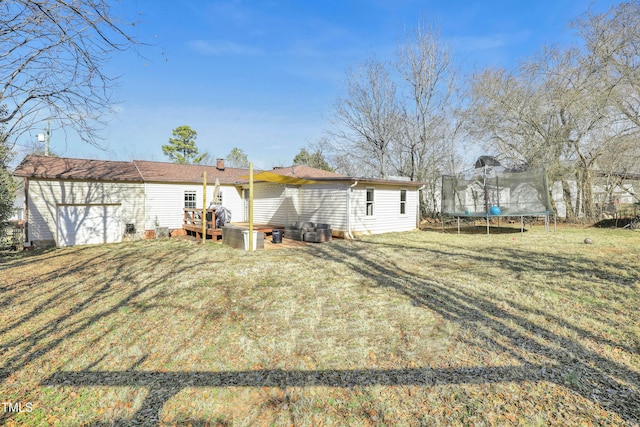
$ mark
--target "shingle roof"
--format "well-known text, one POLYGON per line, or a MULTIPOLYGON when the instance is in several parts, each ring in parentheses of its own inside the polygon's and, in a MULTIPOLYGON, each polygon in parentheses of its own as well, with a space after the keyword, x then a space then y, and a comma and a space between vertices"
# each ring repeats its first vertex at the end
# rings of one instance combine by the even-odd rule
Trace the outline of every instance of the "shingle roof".
MULTIPOLYGON (((95 160, 28 155, 15 170, 14 175, 20 177, 57 179, 153 182, 202 183, 203 171, 207 170, 207 180, 212 183, 217 178, 221 184, 248 184, 248 169, 238 168, 229 168, 219 169, 215 166, 182 164, 137 160, 129 162, 123 161, 95 160)), ((298 165, 286 167, 276 168, 268 172, 291 177, 322 181, 334 181, 357 180, 361 182, 413 186, 418 186, 423 183, 378 179, 350 177, 333 172, 318 169, 305 165, 298 165)), ((255 170, 256 175, 261 171, 255 170)))
POLYGON ((304 165, 296 165, 294 166, 275 168, 269 172, 287 176, 305 179, 331 178, 344 179, 349 179, 349 177, 333 172, 323 170, 304 165))
POLYGON ((298 165, 294 166, 277 168, 268 172, 304 179, 309 179, 319 181, 339 181, 343 180, 356 181, 364 183, 391 185, 395 185, 419 187, 423 185, 423 182, 399 180, 378 178, 354 177, 343 175, 337 173, 314 168, 306 165, 298 165))
POLYGON ((16 169, 14 175, 20 177, 26 177, 60 179, 96 180, 119 181, 143 181, 135 165, 131 162, 115 161, 95 160, 52 157, 37 155, 27 155, 16 169))
POLYGON ((202 182, 203 178, 203 172, 207 170, 207 180, 213 182, 217 177, 221 184, 231 184, 247 182, 249 180, 240 178, 248 174, 248 169, 230 168, 219 169, 215 166, 182 164, 135 160, 133 162, 137 167, 144 181, 167 182, 187 182, 191 183, 202 182))

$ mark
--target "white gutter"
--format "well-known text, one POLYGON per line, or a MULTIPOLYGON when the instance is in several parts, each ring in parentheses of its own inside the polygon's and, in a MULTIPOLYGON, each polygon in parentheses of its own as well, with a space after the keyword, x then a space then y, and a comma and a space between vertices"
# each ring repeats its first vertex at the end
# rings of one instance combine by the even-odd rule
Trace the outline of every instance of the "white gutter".
POLYGON ((356 179, 353 184, 348 187, 347 188, 347 237, 351 239, 355 239, 351 231, 351 194, 352 188, 353 188, 359 183, 356 179))
MULTIPOLYGON (((148 194, 147 182, 145 178, 139 168, 135 160, 131 161, 134 165, 143 182, 144 202, 144 208, 143 206, 144 211, 143 216, 144 214, 144 230, 142 230, 143 234, 147 229, 147 214, 148 210, 147 201, 147 192, 148 194)), ((136 232, 138 233, 137 229, 136 232)))
POLYGON ((419 193, 422 190, 426 187, 426 184, 420 187, 416 190, 417 192, 417 196, 416 215, 416 228, 420 228, 420 203, 421 201, 419 193))

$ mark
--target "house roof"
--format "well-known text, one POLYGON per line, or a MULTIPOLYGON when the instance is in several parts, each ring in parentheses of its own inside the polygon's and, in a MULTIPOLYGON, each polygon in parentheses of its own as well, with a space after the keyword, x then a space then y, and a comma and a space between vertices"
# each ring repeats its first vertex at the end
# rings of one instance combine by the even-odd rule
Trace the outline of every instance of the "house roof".
POLYGON ((188 183, 202 182, 203 178, 203 172, 207 171, 207 180, 212 182, 217 178, 221 184, 235 184, 249 181, 240 177, 248 173, 248 169, 230 168, 219 169, 215 166, 182 164, 135 160, 133 162, 137 167, 142 178, 145 181, 188 183))
POLYGON ((293 165, 295 166, 273 168, 270 172, 276 174, 297 178, 306 179, 317 179, 321 178, 326 179, 349 179, 349 177, 337 173, 319 169, 304 165, 293 165))
MULTIPOLYGON (((240 168, 219 168, 215 166, 182 164, 137 160, 128 162, 124 161, 94 160, 43 156, 39 155, 28 155, 15 170, 14 175, 18 177, 53 179, 154 182, 195 183, 202 182, 203 172, 207 171, 207 180, 212 183, 217 178, 221 184, 248 184, 248 169, 240 168)), ((327 182, 344 181, 377 184, 412 186, 419 186, 423 183, 417 182, 367 178, 357 178, 315 168, 305 165, 296 165, 287 167, 275 168, 268 173, 297 179, 327 182)), ((263 171, 255 170, 256 175, 263 171)))
POLYGON ((394 179, 373 178, 365 177, 356 177, 348 176, 329 171, 321 170, 305 165, 296 165, 287 167, 274 168, 270 173, 303 179, 307 179, 315 181, 349 181, 353 182, 357 181, 364 184, 379 184, 409 186, 419 187, 425 184, 423 182, 394 179))
POLYGON ((23 177, 61 179, 95 180, 118 181, 143 181, 136 167, 132 162, 79 159, 56 157, 51 157, 39 155, 27 155, 14 171, 14 176, 23 177))

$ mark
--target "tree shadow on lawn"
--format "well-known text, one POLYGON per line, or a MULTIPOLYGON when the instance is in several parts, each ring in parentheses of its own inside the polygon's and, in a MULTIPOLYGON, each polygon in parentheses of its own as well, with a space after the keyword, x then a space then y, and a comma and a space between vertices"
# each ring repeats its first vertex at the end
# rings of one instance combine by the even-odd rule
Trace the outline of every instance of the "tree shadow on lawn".
MULTIPOLYGON (((513 381, 513 377, 519 377, 524 381, 546 381, 567 387, 574 392, 617 413, 626 421, 632 424, 640 422, 640 373, 599 354, 576 341, 552 332, 549 328, 528 320, 527 316, 531 314, 544 316, 546 320, 573 331, 582 338, 617 347, 633 354, 638 352, 640 346, 637 342, 634 348, 603 339, 557 316, 551 306, 548 311, 525 307, 512 300, 504 301, 488 298, 437 278, 421 277, 400 267, 393 258, 381 256, 379 251, 372 250, 366 246, 388 246, 394 250, 394 245, 367 242, 348 245, 316 247, 319 256, 342 262, 353 270, 370 279, 378 286, 393 288, 413 299, 415 303, 428 308, 465 328, 476 330, 478 322, 494 336, 512 344, 513 348, 521 349, 521 366, 506 369, 503 381, 513 381), (565 382, 568 372, 578 372, 582 374, 580 383, 565 382), (548 361, 541 364, 531 363, 528 359, 537 359, 541 356, 548 361), (502 302, 508 303, 514 310, 507 311, 502 302)), ((475 252, 469 257, 487 262, 499 262, 501 266, 515 272, 538 271, 543 270, 563 275, 576 274, 579 279, 589 281, 603 273, 595 268, 576 272, 573 268, 575 260, 569 257, 563 258, 556 255, 542 255, 530 256, 516 249, 493 249, 491 255, 481 252, 475 252)), ((416 259, 427 263, 430 257, 451 258, 461 254, 420 247, 421 257, 416 259)), ((611 269, 624 268, 623 264, 607 260, 611 269)), ((634 288, 640 276, 632 273, 631 283, 634 288)), ((513 351, 492 340, 494 344, 513 355, 513 351)), ((395 245, 398 251, 408 248, 395 245)), ((479 374, 487 369, 482 367, 479 374)))
MULTIPOLYGON (((131 255, 136 249, 135 245, 131 248, 114 252, 120 255, 113 255, 109 248, 83 247, 53 251, 53 257, 65 258, 60 267, 54 267, 44 272, 33 271, 28 282, 23 280, 17 282, 21 286, 12 287, 4 292, 3 304, 7 306, 35 306, 23 315, 0 327, 0 336, 10 334, 17 336, 0 343, 0 387, 12 373, 18 371, 35 362, 62 345, 65 341, 81 335, 97 322, 116 314, 122 309, 130 305, 138 297, 162 284, 168 276, 183 270, 196 267, 189 262, 187 253, 176 252, 171 254, 174 270, 166 272, 153 280, 146 280, 141 284, 139 278, 145 276, 158 265, 166 266, 165 258, 146 259, 133 269, 131 265, 131 255), (64 284, 54 284, 57 278, 72 274, 76 274, 89 281, 98 269, 104 276, 104 282, 95 288, 83 287, 72 281, 64 284), (37 326, 20 336, 13 332, 24 324, 37 326), (107 273, 101 270, 104 262, 116 267, 107 273), (115 283, 126 283, 130 285, 124 293, 122 287, 113 289, 115 283), (49 320, 37 318, 57 311, 61 312, 49 320), (69 262, 70 254, 77 255, 78 262, 69 262), (81 317, 88 308, 94 310, 93 314, 81 317), (80 300, 70 307, 69 300, 80 300), (14 354, 10 357, 3 356, 13 350, 14 354), (81 255, 87 251, 92 255, 81 255)), ((6 263, 10 266, 27 266, 35 259, 31 257, 6 263)), ((0 426, 12 416, 12 412, 1 412, 0 417, 0 426)))
MULTIPOLYGON (((369 279, 378 286, 393 288, 413 299, 417 304, 428 308, 464 328, 474 328, 479 322, 492 333, 486 339, 494 346, 518 360, 520 364, 507 366, 482 366, 466 368, 445 368, 330 370, 289 371, 277 370, 228 371, 221 372, 93 371, 89 370, 57 373, 43 381, 42 385, 100 386, 109 387, 142 387, 150 390, 143 403, 131 419, 116 420, 114 425, 145 424, 157 424, 164 404, 183 389, 189 387, 312 387, 323 386, 344 388, 378 386, 428 386, 449 384, 484 384, 514 382, 548 382, 562 386, 614 412, 631 424, 640 421, 640 396, 637 390, 640 379, 638 373, 585 347, 576 341, 553 333, 550 329, 535 323, 525 317, 533 311, 510 301, 516 312, 504 310, 499 302, 463 291, 445 282, 419 276, 398 266, 392 258, 385 257, 366 243, 337 245, 317 245, 308 250, 317 257, 335 262, 369 279), (580 381, 566 381, 571 372, 580 373, 580 381)), ((546 316, 548 320, 569 328, 585 339, 597 338, 592 333, 573 325, 550 312, 538 310, 534 314, 546 316)), ((499 258, 505 262, 519 254, 506 251, 499 258)), ((542 262, 553 263, 557 260, 549 258, 529 261, 537 266, 542 262)), ((513 262, 515 271, 525 271, 529 266, 513 262)), ((429 255, 442 256, 447 254, 440 251, 429 255)))
MULTIPOLYGON (((597 353, 574 340, 558 335, 549 328, 526 319, 529 314, 544 315, 547 320, 571 329, 584 339, 593 339, 594 335, 553 314, 553 306, 547 312, 542 309, 535 311, 509 301, 513 310, 506 310, 499 300, 487 298, 451 284, 444 279, 420 276, 398 265, 397 259, 371 248, 384 247, 393 250, 393 245, 362 242, 311 246, 307 251, 317 257, 329 260, 366 278, 376 286, 392 288, 461 327, 473 330, 480 324, 490 332, 487 338, 495 347, 513 356, 520 364, 505 366, 481 366, 469 368, 364 369, 356 370, 276 370, 179 372, 137 371, 135 367, 122 371, 93 371, 93 365, 79 371, 58 372, 41 381, 42 386, 115 387, 141 387, 149 391, 133 418, 93 425, 155 425, 160 423, 160 415, 165 403, 182 390, 189 387, 310 387, 323 386, 348 388, 375 386, 466 384, 485 384, 511 382, 550 382, 564 387, 617 414, 629 424, 640 422, 640 395, 637 388, 640 381, 639 373, 597 353), (581 373, 580 381, 567 381, 568 372, 581 373)), ((13 339, 8 346, 22 346, 20 353, 5 361, 0 369, 0 385, 7 376, 31 363, 69 339, 81 333, 94 323, 129 304, 138 296, 162 282, 163 277, 136 286, 114 304, 87 318, 70 323, 63 335, 40 346, 35 345, 55 332, 57 325, 68 320, 73 313, 61 315, 27 337, 13 339)), ((557 258, 541 256, 535 260, 521 260, 522 253, 506 249, 492 252, 489 261, 499 261, 514 271, 525 271, 529 268, 540 268, 555 271, 557 258)), ((142 270, 125 268, 125 257, 121 266, 112 273, 111 278, 76 307, 81 311, 93 304, 99 304, 102 296, 110 292, 112 281, 133 278, 142 270)), ((415 262, 428 262, 430 257, 446 257, 448 252, 419 248, 421 255, 415 262)), ((188 263, 186 257, 176 253, 174 265, 182 270, 188 263)), ((0 423, 7 420, 12 414, 0 414, 0 423)), ((204 420, 192 420, 193 425, 206 425, 204 420)), ((64 298, 64 293, 52 299, 51 304, 64 298)), ((155 263, 151 259, 146 268, 153 268, 155 263)))

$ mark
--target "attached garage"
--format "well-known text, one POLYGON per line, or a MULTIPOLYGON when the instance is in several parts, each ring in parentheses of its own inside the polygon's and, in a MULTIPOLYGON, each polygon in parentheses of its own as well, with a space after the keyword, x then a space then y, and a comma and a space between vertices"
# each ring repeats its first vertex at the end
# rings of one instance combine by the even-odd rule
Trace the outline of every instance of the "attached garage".
POLYGON ((124 226, 122 222, 121 205, 65 205, 57 207, 57 246, 68 246, 92 244, 114 243, 121 242, 124 230, 124 226))

